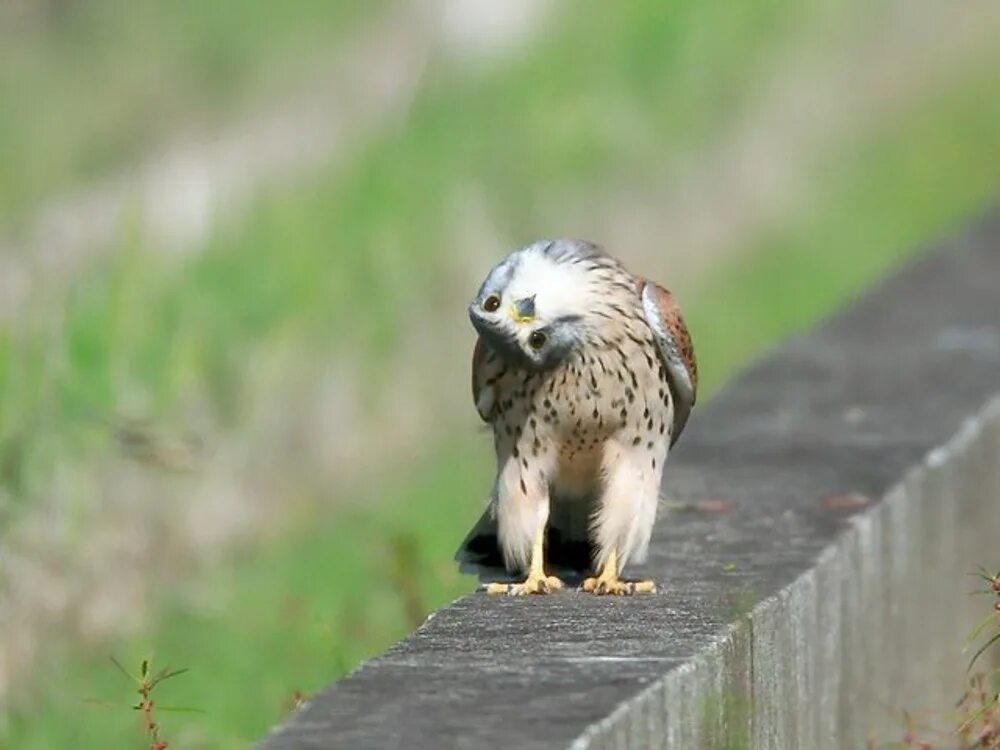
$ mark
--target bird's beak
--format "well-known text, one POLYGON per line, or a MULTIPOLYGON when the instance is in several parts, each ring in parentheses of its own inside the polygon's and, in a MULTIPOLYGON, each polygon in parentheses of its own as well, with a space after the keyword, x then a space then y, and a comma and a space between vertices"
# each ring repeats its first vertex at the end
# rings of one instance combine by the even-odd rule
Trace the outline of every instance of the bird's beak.
POLYGON ((510 306, 509 311, 510 318, 516 323, 525 324, 532 322, 535 318, 535 297, 531 296, 517 301, 510 306))

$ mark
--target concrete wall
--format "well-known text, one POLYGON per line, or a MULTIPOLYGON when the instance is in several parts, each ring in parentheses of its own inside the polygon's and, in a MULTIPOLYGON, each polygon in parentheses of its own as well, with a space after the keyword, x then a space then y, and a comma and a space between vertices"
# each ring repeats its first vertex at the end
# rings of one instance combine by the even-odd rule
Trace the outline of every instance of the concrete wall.
POLYGON ((591 727, 571 746, 575 748, 864 748, 870 736, 885 742, 902 738, 901 709, 929 723, 948 728, 946 712, 963 690, 968 655, 959 653, 969 628, 987 613, 992 601, 967 595, 977 584, 967 574, 978 566, 1000 562, 1000 399, 995 399, 970 419, 956 436, 907 473, 872 510, 852 516, 848 527, 798 579, 758 604, 681 669, 676 669, 591 727))

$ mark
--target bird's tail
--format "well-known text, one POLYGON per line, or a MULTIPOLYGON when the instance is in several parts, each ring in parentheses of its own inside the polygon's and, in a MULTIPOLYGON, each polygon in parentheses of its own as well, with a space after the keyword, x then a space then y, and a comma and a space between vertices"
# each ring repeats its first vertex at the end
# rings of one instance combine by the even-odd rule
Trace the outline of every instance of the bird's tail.
POLYGON ((497 524, 494 504, 490 504, 460 545, 455 555, 455 559, 459 564, 460 573, 475 574, 483 581, 504 580, 509 577, 500 548, 497 533, 497 524))
MULTIPOLYGON (((570 504, 553 503, 546 539, 546 566, 552 574, 571 579, 584 576, 592 570, 593 550, 587 534, 590 504, 577 501, 570 504)), ((482 582, 497 581, 507 581, 516 576, 519 571, 509 571, 505 564, 499 542, 495 509, 492 502, 460 545, 454 557, 462 573, 477 575, 482 582)))

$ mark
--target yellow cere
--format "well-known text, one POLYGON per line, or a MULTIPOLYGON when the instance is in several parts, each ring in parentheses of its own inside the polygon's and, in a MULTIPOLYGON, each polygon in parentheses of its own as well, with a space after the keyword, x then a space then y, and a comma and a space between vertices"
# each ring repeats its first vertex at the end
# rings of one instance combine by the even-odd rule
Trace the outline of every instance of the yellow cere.
POLYGON ((516 305, 512 304, 509 308, 509 316, 516 322, 522 324, 530 323, 535 319, 535 315, 521 315, 516 305))

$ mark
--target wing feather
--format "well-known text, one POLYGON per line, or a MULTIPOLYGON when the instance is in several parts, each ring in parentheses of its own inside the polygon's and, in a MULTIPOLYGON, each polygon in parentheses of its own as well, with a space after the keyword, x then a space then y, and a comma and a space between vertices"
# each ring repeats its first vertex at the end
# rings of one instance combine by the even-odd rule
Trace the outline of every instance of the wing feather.
POLYGON ((674 421, 671 436, 671 446, 676 442, 684 428, 696 400, 698 375, 697 364, 692 339, 682 316, 679 305, 669 291, 652 281, 645 281, 642 285, 641 297, 644 313, 656 341, 661 361, 665 368, 674 406, 674 421))
POLYGON ((484 422, 491 423, 495 416, 496 401, 495 396, 495 386, 489 382, 490 356, 481 339, 477 339, 473 353, 471 379, 473 400, 478 413, 484 422))

